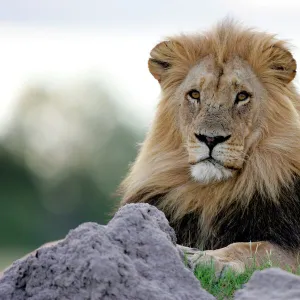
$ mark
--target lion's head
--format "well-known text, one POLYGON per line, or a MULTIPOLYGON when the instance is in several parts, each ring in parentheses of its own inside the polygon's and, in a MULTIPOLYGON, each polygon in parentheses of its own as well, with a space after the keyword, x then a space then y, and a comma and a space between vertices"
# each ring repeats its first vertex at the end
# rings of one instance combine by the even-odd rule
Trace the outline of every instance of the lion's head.
POLYGON ((121 187, 124 198, 123 203, 145 201, 154 203, 159 198, 159 206, 175 219, 193 211, 201 210, 206 215, 214 215, 220 207, 238 199, 246 204, 256 192, 266 195, 275 200, 281 185, 288 185, 296 174, 300 174, 300 128, 299 115, 300 101, 292 82, 296 73, 296 63, 285 42, 277 39, 272 35, 243 28, 231 22, 225 21, 212 30, 203 34, 185 35, 176 36, 158 44, 150 53, 149 68, 151 73, 160 83, 162 92, 155 119, 136 160, 121 187))
POLYGON ((204 58, 190 70, 185 78, 175 91, 173 99, 174 105, 178 106, 179 125, 189 156, 189 162, 192 176, 201 182, 209 182, 217 180, 226 180, 242 167, 250 146, 257 140, 260 129, 266 91, 247 62, 236 55, 219 64, 214 55, 209 55, 204 58))
POLYGON ((283 44, 263 34, 254 35, 249 32, 243 32, 229 26, 226 30, 220 27, 216 36, 180 37, 159 44, 152 50, 149 62, 149 69, 162 86, 163 93, 171 89, 169 99, 170 104, 176 108, 176 122, 187 151, 192 176, 198 181, 206 183, 228 179, 242 168, 252 146, 259 141, 265 123, 266 113, 271 100, 267 88, 264 84, 264 80, 273 81, 276 86, 285 86, 294 78, 296 71, 296 63, 289 51, 285 48, 283 44), (176 79, 176 83, 170 83, 176 72, 183 72, 180 68, 185 69, 185 73, 180 80, 176 79), (192 51, 196 60, 191 62, 192 51))

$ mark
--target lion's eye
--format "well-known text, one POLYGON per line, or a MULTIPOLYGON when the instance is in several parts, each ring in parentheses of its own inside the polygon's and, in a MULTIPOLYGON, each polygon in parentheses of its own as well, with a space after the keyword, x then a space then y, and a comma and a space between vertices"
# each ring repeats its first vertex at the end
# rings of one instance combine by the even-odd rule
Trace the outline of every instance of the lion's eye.
POLYGON ((200 101, 200 92, 196 90, 192 90, 188 92, 188 96, 193 99, 199 101, 200 101))
POLYGON ((244 101, 248 99, 250 96, 250 94, 248 92, 244 91, 240 92, 236 95, 236 97, 235 101, 238 102, 244 101))

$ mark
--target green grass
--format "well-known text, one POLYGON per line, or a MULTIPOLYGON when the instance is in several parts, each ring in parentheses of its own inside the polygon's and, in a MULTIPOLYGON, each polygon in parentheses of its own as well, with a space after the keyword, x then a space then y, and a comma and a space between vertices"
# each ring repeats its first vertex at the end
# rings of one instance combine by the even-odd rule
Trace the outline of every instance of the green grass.
MULTIPOLYGON (((224 299, 233 299, 235 291, 242 288, 244 284, 248 282, 252 275, 255 270, 261 270, 272 267, 277 267, 269 261, 265 261, 267 262, 259 267, 254 266, 246 268, 245 272, 241 274, 236 274, 232 269, 227 269, 220 277, 216 277, 213 262, 210 264, 201 265, 196 268, 194 273, 197 279, 200 280, 202 287, 219 300, 224 299)), ((300 275, 300 267, 295 274, 300 275)), ((291 271, 288 267, 285 271, 291 271)))
MULTIPOLYGON (((232 299, 234 292, 242 287, 251 277, 253 273, 258 268, 248 268, 245 272, 241 274, 236 274, 233 270, 229 269, 224 272, 220 278, 216 277, 214 268, 213 264, 211 265, 206 265, 198 266, 195 271, 195 275, 200 281, 203 288, 213 295, 218 299, 232 299)), ((271 266, 265 266, 258 269, 263 269, 271 266)))

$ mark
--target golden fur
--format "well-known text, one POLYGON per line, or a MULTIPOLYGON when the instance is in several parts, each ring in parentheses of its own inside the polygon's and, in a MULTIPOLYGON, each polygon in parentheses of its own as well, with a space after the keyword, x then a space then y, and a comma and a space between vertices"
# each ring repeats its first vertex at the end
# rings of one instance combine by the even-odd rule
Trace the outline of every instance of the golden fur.
POLYGON ((160 82, 162 93, 154 121, 140 150, 139 154, 128 175, 122 183, 120 189, 123 199, 122 204, 133 202, 150 202, 160 196, 158 207, 166 213, 174 225, 188 214, 201 212, 201 240, 207 240, 211 234, 213 218, 225 207, 236 201, 243 207, 247 208, 256 191, 265 196, 266 201, 278 202, 280 188, 289 186, 295 177, 300 175, 300 137, 299 106, 300 100, 292 82, 296 72, 296 63, 289 51, 288 45, 283 41, 277 40, 274 35, 243 28, 233 22, 225 21, 210 31, 200 34, 175 36, 159 44, 152 50, 149 62, 149 69, 153 76, 160 82), (267 103, 260 112, 263 117, 259 121, 259 128, 252 139, 247 141, 249 145, 241 168, 234 172, 234 175, 226 180, 207 182, 198 182, 191 176, 189 156, 186 145, 187 136, 182 127, 180 105, 174 105, 174 94, 194 67, 207 57, 212 57, 216 65, 224 65, 236 57, 250 66, 265 92, 265 102, 267 103))

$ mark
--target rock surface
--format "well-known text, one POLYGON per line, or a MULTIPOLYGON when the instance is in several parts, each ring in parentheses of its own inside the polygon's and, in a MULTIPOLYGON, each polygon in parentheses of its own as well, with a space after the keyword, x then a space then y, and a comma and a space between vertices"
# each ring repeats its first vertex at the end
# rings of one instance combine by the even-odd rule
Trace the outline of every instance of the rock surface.
POLYGON ((130 204, 120 209, 107 226, 102 226, 95 223, 85 223, 69 233, 65 239, 54 246, 40 249, 36 254, 17 261, 6 271, 0 281, 0 300, 65 300, 69 299, 76 300, 95 299, 112 300, 172 300, 215 299, 200 287, 200 283, 183 263, 183 254, 176 246, 176 239, 174 231, 169 225, 163 213, 148 204, 130 204))
POLYGON ((248 283, 246 284, 244 289, 237 291, 234 299, 239 300, 300 300, 300 277, 287 272, 276 268, 272 268, 261 271, 256 271, 252 276, 248 283))

